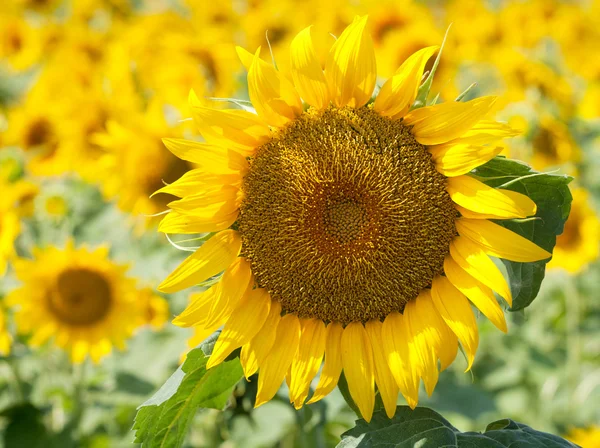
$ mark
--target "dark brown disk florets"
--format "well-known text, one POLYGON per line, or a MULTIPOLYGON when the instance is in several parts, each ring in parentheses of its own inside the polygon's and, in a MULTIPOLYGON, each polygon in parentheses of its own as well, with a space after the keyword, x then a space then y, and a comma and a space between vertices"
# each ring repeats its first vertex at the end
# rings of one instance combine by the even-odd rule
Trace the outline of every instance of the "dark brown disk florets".
POLYGON ((346 323, 384 317, 393 311, 401 311, 407 301, 416 298, 421 290, 430 286, 432 279, 443 271, 443 261, 449 250, 449 243, 456 234, 454 222, 457 213, 446 189, 445 177, 436 171, 434 163, 426 148, 415 140, 408 127, 384 117, 367 107, 357 109, 328 109, 324 111, 309 110, 285 128, 271 141, 258 149, 242 185, 245 194, 238 223, 243 242, 243 255, 249 259, 257 282, 281 302, 284 312, 296 312, 299 316, 346 323))

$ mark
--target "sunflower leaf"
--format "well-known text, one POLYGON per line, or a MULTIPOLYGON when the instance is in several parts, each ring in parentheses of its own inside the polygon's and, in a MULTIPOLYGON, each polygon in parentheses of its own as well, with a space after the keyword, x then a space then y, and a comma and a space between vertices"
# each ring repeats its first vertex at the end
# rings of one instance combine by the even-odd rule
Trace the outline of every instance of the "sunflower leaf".
POLYGON ((135 442, 141 443, 143 448, 159 447, 164 448, 176 448, 182 446, 190 423, 198 408, 210 408, 222 410, 226 405, 234 387, 242 377, 243 373, 238 357, 228 361, 206 371, 206 362, 214 344, 215 334, 198 347, 189 352, 184 363, 153 396, 139 407, 133 428, 136 432, 135 442))
POLYGON ((398 406, 395 416, 391 419, 387 418, 384 411, 377 411, 369 424, 363 420, 358 420, 356 426, 342 435, 342 440, 336 447, 341 448, 372 448, 384 446, 402 448, 416 447, 423 448, 501 448, 523 446, 530 448, 573 448, 575 445, 557 436, 537 431, 526 425, 506 419, 490 423, 483 433, 473 432, 462 433, 443 417, 434 411, 423 407, 412 410, 407 406, 398 406))
MULTIPOLYGON (((556 237, 563 232, 565 222, 569 216, 572 198, 568 185, 574 179, 568 175, 538 173, 522 162, 511 160, 498 156, 475 170, 473 174, 481 181, 493 187, 501 187, 528 195, 537 205, 536 219, 520 220, 500 220, 495 222, 527 238, 551 253, 556 243, 556 237)), ((511 290, 513 297, 513 305, 510 311, 517 311, 525 308, 530 305, 537 295, 544 277, 547 260, 530 263, 522 263, 502 260, 509 274, 511 290)))

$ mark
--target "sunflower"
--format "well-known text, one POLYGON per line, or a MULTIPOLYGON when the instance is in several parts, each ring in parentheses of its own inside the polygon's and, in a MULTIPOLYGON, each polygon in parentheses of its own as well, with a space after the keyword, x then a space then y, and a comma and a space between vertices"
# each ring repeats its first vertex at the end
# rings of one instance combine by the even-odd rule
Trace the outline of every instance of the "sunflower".
POLYGON ((29 341, 29 346, 38 347, 54 336, 55 344, 68 351, 74 364, 83 362, 87 355, 96 363, 111 352, 113 344, 120 349, 124 349, 124 342, 136 328, 144 323, 143 311, 138 301, 134 280, 125 277, 126 266, 116 265, 108 259, 108 248, 101 247, 93 251, 85 247, 76 248, 70 240, 64 250, 54 247, 34 250, 34 260, 18 259, 14 264, 17 277, 23 282, 22 286, 12 291, 7 297, 8 304, 15 309, 15 320, 19 334, 33 334, 29 341))
POLYGON ((3 307, 0 304, 0 356, 7 356, 10 352, 12 339, 9 332, 7 328, 6 313, 3 307))
POLYGON ((571 273, 577 273, 599 257, 600 250, 600 220, 591 205, 589 195, 585 189, 580 188, 572 191, 573 199, 570 215, 565 225, 563 233, 557 238, 552 260, 547 264, 548 268, 562 268, 571 273))
POLYGON ((215 233, 160 284, 160 291, 173 292, 196 285, 222 272, 217 282, 196 297, 173 322, 180 326, 199 326, 206 335, 224 326, 206 367, 218 365, 237 348, 246 378, 258 371, 257 407, 273 397, 286 377, 291 401, 297 409, 306 402, 311 382, 325 359, 317 388, 308 403, 316 402, 332 391, 343 370, 352 396, 365 420, 371 419, 377 386, 389 417, 394 414, 399 391, 411 407, 417 406, 420 380, 431 395, 441 371, 453 363, 460 341, 471 369, 478 344, 478 329, 470 301, 502 331, 506 331, 505 318, 493 290, 511 304, 511 289, 489 256, 522 262, 546 259, 552 254, 490 220, 524 218, 536 214, 536 204, 523 194, 489 187, 467 173, 494 157, 502 149, 492 144, 513 132, 507 125, 484 119, 496 100, 492 97, 420 107, 415 104, 425 64, 439 47, 425 47, 408 58, 370 103, 377 76, 373 44, 366 28, 367 17, 356 17, 332 45, 324 71, 316 60, 309 26, 291 41, 290 78, 246 50, 237 51, 248 72, 249 95, 256 112, 206 109, 191 95, 194 118, 207 143, 168 139, 164 143, 176 155, 200 166, 159 191, 182 198, 172 202, 158 229, 166 233, 215 233))
POLYGON ((583 448, 600 448, 600 427, 596 426, 592 426, 587 428, 575 428, 567 435, 567 439, 583 448))

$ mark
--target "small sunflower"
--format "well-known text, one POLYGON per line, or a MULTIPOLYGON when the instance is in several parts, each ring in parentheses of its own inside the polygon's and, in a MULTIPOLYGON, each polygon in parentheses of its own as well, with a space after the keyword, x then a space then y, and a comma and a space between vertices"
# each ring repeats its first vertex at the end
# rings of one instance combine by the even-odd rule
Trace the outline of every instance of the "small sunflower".
POLYGON ((548 264, 547 268, 562 268, 571 273, 576 273, 582 270, 591 262, 595 261, 600 253, 600 219, 590 204, 590 198, 587 190, 579 188, 572 191, 573 199, 570 213, 562 234, 558 236, 552 259, 548 264))
POLYGON ((125 341, 137 327, 144 323, 143 311, 139 304, 134 280, 125 276, 126 266, 118 265, 108 259, 108 250, 105 246, 92 251, 84 247, 76 249, 71 241, 64 250, 53 247, 34 250, 34 260, 18 259, 14 264, 17 277, 23 282, 22 286, 12 291, 7 297, 8 304, 15 309, 15 319, 19 334, 33 334, 29 341, 29 346, 38 347, 54 336, 55 344, 68 351, 74 364, 83 362, 87 355, 96 363, 110 352, 113 345, 123 350, 125 341))
POLYGON ((158 229, 166 233, 216 233, 162 282, 159 289, 168 293, 196 285, 223 272, 218 282, 197 296, 174 322, 182 326, 197 326, 205 335, 224 325, 207 365, 212 368, 241 346, 240 358, 246 378, 258 371, 257 407, 273 397, 286 377, 292 402, 297 409, 306 402, 311 382, 325 359, 317 388, 308 403, 317 402, 334 389, 343 370, 353 399, 368 422, 373 414, 376 385, 390 417, 394 414, 399 391, 414 409, 421 379, 430 395, 441 371, 453 363, 460 341, 471 369, 478 344, 477 325, 471 302, 501 330, 506 331, 505 318, 493 290, 511 304, 511 289, 489 256, 524 262, 546 259, 552 254, 490 220, 524 218, 536 214, 536 204, 528 197, 513 191, 490 188, 467 173, 494 157, 502 148, 492 144, 514 132, 506 125, 484 119, 496 100, 492 97, 414 108, 425 64, 439 47, 425 47, 408 58, 370 104, 377 76, 373 42, 365 29, 367 17, 356 18, 333 43, 323 72, 316 58, 309 27, 292 40, 289 78, 255 55, 238 48, 238 54, 248 70, 249 96, 256 111, 204 109, 191 94, 195 120, 207 144, 166 138, 165 145, 177 156, 200 166, 159 191, 177 196, 158 229))

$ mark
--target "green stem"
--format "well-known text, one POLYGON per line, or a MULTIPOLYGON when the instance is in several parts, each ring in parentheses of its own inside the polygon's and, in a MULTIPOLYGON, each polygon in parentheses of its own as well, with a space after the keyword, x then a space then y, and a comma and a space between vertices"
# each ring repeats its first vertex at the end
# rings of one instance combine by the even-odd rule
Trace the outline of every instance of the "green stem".
MULTIPOLYGON (((568 301, 565 306, 566 310, 566 329, 567 357, 567 381, 569 393, 572 397, 574 395, 579 382, 580 363, 581 359, 580 346, 580 334, 579 330, 580 318, 580 296, 574 278, 567 282, 566 297, 568 301)), ((572 399, 568 401, 572 404, 570 409, 574 412, 575 400, 572 399)))

